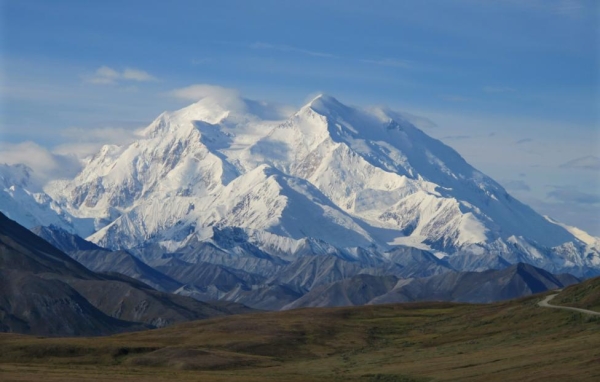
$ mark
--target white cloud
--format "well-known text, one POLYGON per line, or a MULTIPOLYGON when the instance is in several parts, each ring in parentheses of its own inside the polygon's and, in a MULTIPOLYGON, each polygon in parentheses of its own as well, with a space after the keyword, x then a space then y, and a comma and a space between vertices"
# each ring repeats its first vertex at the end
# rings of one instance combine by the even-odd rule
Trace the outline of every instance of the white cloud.
POLYGON ((118 72, 113 69, 106 66, 103 66, 96 70, 94 76, 89 80, 93 83, 102 84, 107 84, 114 83, 121 76, 118 72))
POLYGON ((73 178, 82 168, 82 159, 98 152, 102 146, 107 144, 126 145, 138 138, 142 129, 132 129, 109 127, 91 129, 71 127, 63 130, 59 133, 65 138, 65 143, 49 149, 34 142, 28 141, 16 144, 4 143, 0 142, 0 164, 25 164, 33 170, 33 178, 42 185, 51 180, 58 179, 73 178))
POLYGON ((11 164, 24 164, 30 167, 34 172, 34 178, 43 184, 48 180, 66 178, 71 178, 77 174, 81 169, 81 162, 73 155, 65 155, 54 153, 34 142, 28 141, 16 144, 0 143, 0 163, 11 164))
POLYGON ((240 92, 235 89, 207 84, 197 84, 173 90, 167 93, 168 96, 188 101, 198 101, 207 98, 212 102, 215 108, 226 108, 230 111, 234 111, 253 114, 262 119, 271 120, 277 120, 286 118, 293 113, 296 109, 286 105, 275 103, 254 100, 242 97, 240 92))
POLYGON ((238 90, 209 84, 196 84, 189 86, 173 90, 168 93, 171 96, 179 99, 191 101, 197 101, 203 98, 210 97, 221 99, 239 98, 240 94, 238 90))
POLYGON ((61 135, 71 141, 90 142, 102 141, 107 144, 125 144, 138 137, 142 128, 134 129, 128 128, 112 127, 90 128, 71 127, 62 130, 61 135))
POLYGON ((215 107, 224 107, 230 110, 245 110, 247 106, 242 99, 238 90, 209 84, 196 84, 189 86, 173 90, 167 93, 169 96, 183 100, 196 102, 205 98, 211 99, 214 103, 215 107))
POLYGON ((91 156, 98 152, 99 150, 105 143, 95 142, 66 142, 68 143, 63 143, 54 147, 53 152, 59 155, 71 155, 77 157, 75 158, 83 159, 91 156))
POLYGON ((158 81, 155 77, 151 75, 147 72, 139 69, 127 68, 120 72, 107 66, 102 66, 97 69, 93 75, 85 77, 85 80, 90 83, 103 85, 110 84, 115 84, 121 81, 132 81, 143 82, 158 81))
POLYGON ((118 145, 125 145, 129 144, 139 137, 143 128, 133 129, 113 127, 91 128, 70 127, 62 130, 61 135, 65 138, 66 142, 53 148, 54 154, 63 155, 74 156, 81 159, 85 158, 98 152, 103 145, 111 144, 118 145))
POLYGON ((126 80, 130 80, 142 82, 152 81, 156 81, 156 78, 152 76, 148 73, 146 71, 135 69, 130 68, 126 68, 123 72, 121 76, 122 78, 126 80))
POLYGON ((401 112, 401 115, 404 117, 410 122, 416 126, 421 129, 427 129, 434 128, 438 127, 438 125, 430 119, 427 118, 422 116, 416 115, 406 112, 401 112))

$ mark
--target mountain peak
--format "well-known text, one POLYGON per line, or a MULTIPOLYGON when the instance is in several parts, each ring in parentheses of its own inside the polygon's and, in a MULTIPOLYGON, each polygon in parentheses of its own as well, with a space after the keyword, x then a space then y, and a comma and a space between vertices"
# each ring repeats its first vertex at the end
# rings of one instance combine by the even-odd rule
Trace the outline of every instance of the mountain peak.
POLYGON ((165 113, 165 116, 175 121, 179 124, 185 124, 191 121, 200 121, 215 125, 216 124, 234 125, 247 123, 249 121, 277 121, 286 119, 292 114, 291 110, 286 106, 274 103, 259 101, 232 94, 226 95, 209 95, 190 105, 172 113, 165 113))
POLYGON ((245 100, 237 96, 230 96, 226 97, 220 96, 207 96, 192 104, 174 113, 174 115, 183 118, 193 120, 200 120, 208 123, 215 124, 220 122, 233 114, 245 114, 247 111, 247 106, 245 100))
POLYGON ((311 99, 312 100, 308 103, 311 104, 315 102, 334 102, 339 103, 339 101, 334 97, 328 94, 324 93, 319 93, 318 95, 311 99))
POLYGON ((308 237, 320 239, 335 247, 388 248, 393 245, 407 245, 445 253, 461 269, 479 269, 481 262, 495 264, 497 258, 485 257, 489 253, 507 258, 509 262, 527 261, 550 270, 583 274, 587 266, 600 273, 600 256, 594 248, 590 257, 585 246, 566 229, 545 219, 507 194, 501 186, 472 167, 453 149, 428 136, 400 115, 383 108, 373 110, 346 106, 330 95, 320 94, 295 113, 269 103, 242 98, 238 94, 209 91, 197 102, 181 110, 162 114, 138 140, 127 146, 105 149, 90 162, 78 177, 55 193, 57 202, 46 196, 0 189, 0 203, 11 215, 20 217, 30 226, 54 223, 59 218, 45 218, 46 214, 68 211, 96 229, 89 239, 106 248, 124 248, 163 243, 174 250, 193 232, 203 235, 214 226, 247 228, 269 243, 286 243, 308 237), (45 197, 44 213, 36 211, 34 222, 25 214, 17 214, 13 206, 38 205, 35 199, 45 197))
POLYGON ((325 94, 320 94, 312 99, 304 108, 309 108, 322 115, 339 114, 350 108, 340 102, 335 98, 329 95, 325 94))

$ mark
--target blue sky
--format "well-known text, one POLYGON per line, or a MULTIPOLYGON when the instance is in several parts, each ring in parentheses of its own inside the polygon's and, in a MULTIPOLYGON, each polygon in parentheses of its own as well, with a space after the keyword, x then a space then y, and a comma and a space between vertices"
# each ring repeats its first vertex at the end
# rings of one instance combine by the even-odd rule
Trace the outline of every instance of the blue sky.
POLYGON ((86 154, 102 143, 125 141, 132 131, 151 122, 161 111, 175 109, 192 101, 172 97, 173 90, 196 84, 209 84, 239 89, 244 96, 299 106, 317 92, 326 92, 346 103, 360 105, 382 104, 421 117, 415 120, 429 134, 456 148, 468 161, 503 184, 514 195, 544 213, 600 236, 600 115, 600 1, 560 0, 298 1, 50 1, 0 0, 1 24, 0 121, 1 130, 0 162, 24 161, 49 177, 69 175, 68 153, 86 154))

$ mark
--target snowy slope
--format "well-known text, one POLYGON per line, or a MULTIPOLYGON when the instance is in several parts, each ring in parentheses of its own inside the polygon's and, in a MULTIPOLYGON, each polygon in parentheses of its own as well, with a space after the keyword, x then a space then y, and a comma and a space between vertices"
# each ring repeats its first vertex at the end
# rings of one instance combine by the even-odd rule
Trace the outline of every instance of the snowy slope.
POLYGON ((87 238, 101 246, 115 249, 140 247, 158 243, 171 252, 193 239, 213 243, 215 232, 225 227, 241 227, 246 232, 248 242, 265 252, 291 261, 305 249, 368 261, 369 257, 386 259, 385 252, 396 245, 407 245, 434 251, 440 257, 448 256, 456 269, 483 269, 501 264, 525 261, 552 271, 571 271, 577 274, 600 272, 598 243, 541 216, 512 197, 496 182, 472 167, 454 150, 420 131, 400 114, 386 109, 363 110, 347 106, 328 96, 319 96, 285 120, 267 120, 268 106, 240 98, 223 100, 209 97, 176 112, 162 114, 145 130, 139 140, 127 146, 104 146, 73 181, 49 183, 45 188, 49 202, 75 218, 93 220, 97 231, 87 238))
POLYGON ((41 189, 32 178, 32 169, 22 164, 12 165, 0 164, 0 210, 8 217, 27 227, 44 226, 54 225, 73 233, 82 233, 87 236, 91 231, 91 225, 80 219, 73 218, 70 214, 66 213, 60 205, 45 193, 41 189))

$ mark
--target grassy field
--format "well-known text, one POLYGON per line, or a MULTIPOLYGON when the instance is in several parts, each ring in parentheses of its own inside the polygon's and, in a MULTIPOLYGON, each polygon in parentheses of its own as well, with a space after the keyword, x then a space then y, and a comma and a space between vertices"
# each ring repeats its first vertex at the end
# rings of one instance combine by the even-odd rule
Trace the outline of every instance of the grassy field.
POLYGON ((576 284, 568 287, 552 300, 551 304, 569 306, 591 310, 600 312, 600 278, 594 278, 585 281, 579 284, 576 284))
POLYGON ((541 295, 505 303, 478 305, 442 303, 420 303, 325 309, 312 309, 243 315, 187 323, 164 329, 97 338, 41 338, 10 334, 0 335, 0 381, 199 381, 497 381, 600 381, 600 319, 566 311, 537 307, 541 295))

